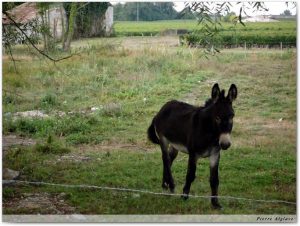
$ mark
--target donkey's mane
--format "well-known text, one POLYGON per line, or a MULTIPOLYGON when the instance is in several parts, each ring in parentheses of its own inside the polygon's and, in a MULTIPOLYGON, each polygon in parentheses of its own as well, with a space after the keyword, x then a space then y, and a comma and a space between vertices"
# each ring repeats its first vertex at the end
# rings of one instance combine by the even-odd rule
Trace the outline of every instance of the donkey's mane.
POLYGON ((204 108, 209 106, 213 104, 214 102, 212 98, 208 99, 205 101, 204 108))
MULTIPOLYGON (((211 98, 210 98, 205 101, 204 108, 207 107, 208 107, 214 104, 216 102, 211 98)), ((220 92, 219 97, 220 100, 225 99, 225 90, 224 89, 220 92)))

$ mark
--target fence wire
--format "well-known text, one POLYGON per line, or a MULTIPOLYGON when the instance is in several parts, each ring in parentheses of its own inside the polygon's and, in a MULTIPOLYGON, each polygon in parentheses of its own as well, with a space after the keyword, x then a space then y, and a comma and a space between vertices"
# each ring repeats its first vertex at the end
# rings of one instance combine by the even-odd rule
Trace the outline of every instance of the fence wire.
MULTIPOLYGON (((71 188, 86 188, 91 189, 110 190, 124 192, 132 192, 148 194, 159 196, 181 196, 185 194, 172 193, 152 192, 154 191, 136 189, 124 188, 119 188, 103 186, 88 185, 84 184, 74 185, 63 184, 44 182, 29 181, 15 180, 2 180, 3 185, 16 184, 20 184, 39 185, 43 185, 60 187, 71 188)), ((241 197, 227 196, 205 196, 188 194, 190 198, 203 198, 207 199, 217 197, 220 199, 227 199, 247 201, 253 202, 272 203, 279 203, 293 205, 297 205, 297 203, 283 200, 274 200, 254 199, 241 197)))

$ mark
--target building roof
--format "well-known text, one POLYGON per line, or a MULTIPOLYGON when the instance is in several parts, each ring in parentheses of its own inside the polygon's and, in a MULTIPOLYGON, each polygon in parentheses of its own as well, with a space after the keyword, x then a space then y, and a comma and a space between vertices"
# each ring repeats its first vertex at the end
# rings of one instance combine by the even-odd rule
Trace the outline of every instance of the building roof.
POLYGON ((259 15, 255 16, 251 16, 244 19, 243 22, 278 22, 278 20, 276 20, 269 18, 272 16, 268 15, 259 15))
MULTIPOLYGON (((37 18, 38 12, 38 10, 35 2, 26 2, 6 12, 16 21, 14 22, 16 22, 20 24, 25 24, 31 21, 36 18, 37 18)), ((10 24, 13 22, 9 19, 8 19, 6 15, 2 13, 2 24, 10 24)))

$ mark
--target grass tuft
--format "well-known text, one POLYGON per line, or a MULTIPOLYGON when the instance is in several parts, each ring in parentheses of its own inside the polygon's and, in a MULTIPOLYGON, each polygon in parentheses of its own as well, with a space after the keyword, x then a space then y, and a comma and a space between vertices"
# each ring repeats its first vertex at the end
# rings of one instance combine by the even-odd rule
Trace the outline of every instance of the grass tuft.
POLYGON ((62 143, 57 140, 54 139, 52 135, 49 135, 46 142, 43 144, 39 144, 41 143, 36 144, 34 148, 35 150, 35 151, 46 154, 60 154, 69 153, 71 150, 63 145, 62 143))

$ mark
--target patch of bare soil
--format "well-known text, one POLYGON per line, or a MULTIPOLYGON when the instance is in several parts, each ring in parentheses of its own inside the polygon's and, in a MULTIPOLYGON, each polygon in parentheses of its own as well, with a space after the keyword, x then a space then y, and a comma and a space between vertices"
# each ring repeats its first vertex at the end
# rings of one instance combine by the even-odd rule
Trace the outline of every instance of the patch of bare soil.
MULTIPOLYGON (((14 60, 16 61, 20 61, 22 60, 26 61, 30 61, 34 58, 32 56, 18 55, 19 56, 14 56, 14 60)), ((8 55, 3 55, 2 58, 4 61, 12 60, 10 56, 8 55)))
POLYGON ((241 131, 242 135, 240 136, 233 137, 234 141, 233 144, 238 146, 242 145, 255 146, 265 146, 276 145, 276 141, 274 144, 274 140, 279 140, 286 139, 296 143, 296 122, 291 121, 283 119, 277 119, 279 120, 271 119, 266 119, 258 117, 250 118, 236 117, 234 120, 235 125, 239 127, 241 131), (251 137, 251 139, 248 138, 251 137))
POLYGON ((140 49, 152 47, 152 48, 163 47, 171 47, 178 46, 179 44, 179 40, 178 36, 155 36, 153 37, 136 37, 124 38, 122 41, 122 46, 127 49, 140 49))
POLYGON ((72 163, 78 163, 87 162, 91 160, 92 160, 91 157, 86 156, 81 154, 75 153, 77 154, 74 153, 70 154, 59 156, 56 159, 50 160, 45 161, 46 164, 55 164, 63 162, 63 163, 67 162, 72 163))
POLYGON ((256 118, 248 119, 240 117, 238 117, 234 119, 235 122, 247 127, 250 128, 254 126, 259 126, 265 129, 271 129, 271 130, 275 129, 279 129, 290 130, 288 129, 295 130, 296 128, 296 123, 288 120, 282 119, 275 120, 262 118, 258 117, 256 118))
POLYGON ((45 193, 45 192, 43 193, 23 193, 20 197, 7 200, 3 199, 3 207, 4 213, 17 214, 68 214, 75 213, 75 207, 68 205, 65 201, 66 193, 54 194, 45 193))
POLYGON ((82 154, 88 152, 108 152, 116 150, 137 151, 148 152, 149 152, 157 150, 155 148, 147 147, 144 145, 140 144, 134 145, 136 144, 117 143, 109 143, 107 144, 88 145, 85 144, 77 146, 77 152, 82 154))
POLYGON ((19 136, 10 134, 11 135, 3 135, 2 138, 2 147, 3 151, 7 151, 10 147, 18 145, 24 146, 28 146, 35 145, 36 143, 36 141, 32 139, 28 138, 20 137, 19 136))

